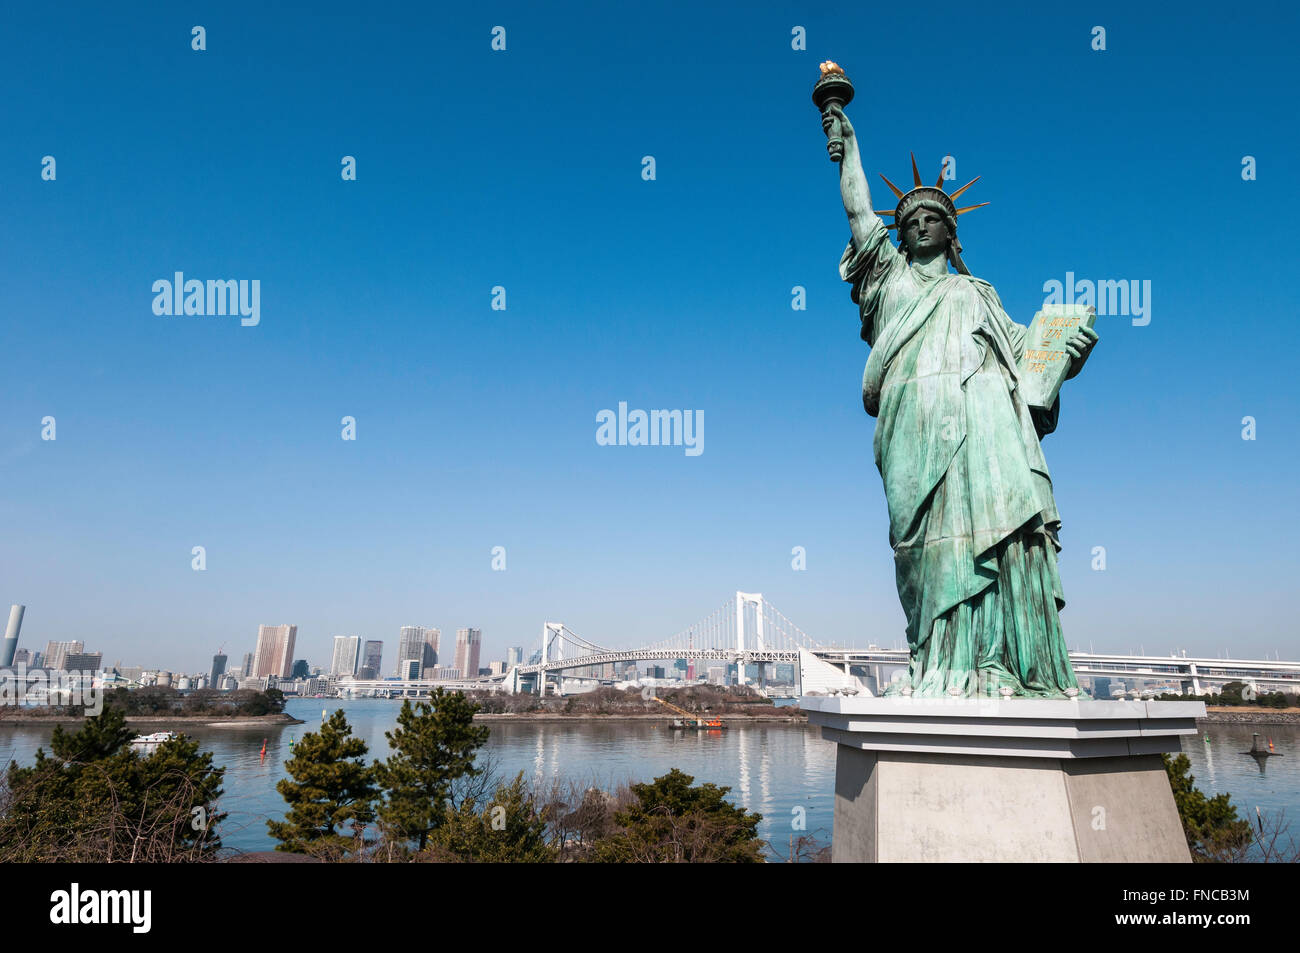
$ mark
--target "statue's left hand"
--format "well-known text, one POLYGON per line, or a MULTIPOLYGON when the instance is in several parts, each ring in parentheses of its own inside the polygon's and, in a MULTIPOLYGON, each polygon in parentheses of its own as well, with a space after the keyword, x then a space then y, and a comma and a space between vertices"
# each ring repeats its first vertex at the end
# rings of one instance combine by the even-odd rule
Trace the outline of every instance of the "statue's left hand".
POLYGON ((1099 339, 1097 332, 1091 328, 1080 325, 1067 342, 1066 349, 1071 357, 1071 365, 1066 379, 1073 378, 1081 371, 1093 348, 1099 339))

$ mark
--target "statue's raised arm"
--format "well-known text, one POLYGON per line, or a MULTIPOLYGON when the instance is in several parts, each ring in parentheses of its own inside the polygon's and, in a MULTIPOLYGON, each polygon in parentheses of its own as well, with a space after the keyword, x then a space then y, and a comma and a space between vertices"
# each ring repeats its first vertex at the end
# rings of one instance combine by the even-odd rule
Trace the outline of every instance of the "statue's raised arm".
POLYGON ((828 138, 827 148, 830 158, 839 164, 841 192, 855 246, 861 248, 878 220, 872 207, 869 187, 862 165, 859 144, 853 127, 842 107, 852 98, 852 88, 839 67, 829 62, 821 64, 822 78, 813 97, 822 111, 822 126, 828 138))

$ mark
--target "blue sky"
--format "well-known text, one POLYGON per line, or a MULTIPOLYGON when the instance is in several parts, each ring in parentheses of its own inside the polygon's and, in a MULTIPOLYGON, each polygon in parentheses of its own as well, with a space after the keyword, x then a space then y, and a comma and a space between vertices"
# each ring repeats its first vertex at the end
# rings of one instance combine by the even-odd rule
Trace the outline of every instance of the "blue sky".
POLYGON ((759 591, 817 640, 898 645, 903 637, 882 490, 858 393, 866 347, 837 264, 849 232, 810 91, 823 58, 842 63, 859 91, 851 107, 869 177, 907 182, 911 150, 929 179, 949 153, 970 199, 993 204, 961 220, 966 264, 996 286, 1013 320, 1028 323, 1053 278, 1150 280, 1151 323, 1099 317, 1100 343, 1083 375, 1065 385, 1060 429, 1044 442, 1063 518, 1064 628, 1072 647, 1296 658, 1297 390, 1284 328, 1294 317, 1296 273, 1290 166, 1296 153, 1295 9, 1279 4, 1139 10, 1120 4, 930 9, 839 4, 679 5, 275 5, 233 3, 9 8, 2 16, 7 148, 0 153, 4 371, 0 376, 0 601, 28 604, 23 645, 77 637, 112 661, 200 670, 220 644, 235 658, 254 647, 258 623, 297 623, 300 655, 325 665, 333 634, 384 639, 389 665, 400 624, 483 628, 486 659, 538 641, 543 620, 560 620, 591 641, 628 646, 663 638, 704 616, 736 590, 759 591), (260 280, 262 320, 153 314, 151 283, 173 275, 260 280), (703 410, 705 449, 597 446, 596 413, 618 406, 703 410), (356 156, 357 181, 340 179, 342 156, 356 156), (792 286, 807 288, 807 311, 791 310, 792 286), (344 415, 356 417, 357 441, 339 438, 344 415), (792 27, 806 27, 807 51, 791 50, 792 27), (507 571, 491 570, 492 547, 506 547, 507 571), (792 547, 806 547, 807 571, 791 570, 792 547), (194 545, 206 547, 207 571, 190 569, 194 545), (191 50, 193 25, 206 27, 207 50, 191 50), (57 418, 57 440, 40 440, 44 416, 57 418), (507 50, 490 49, 493 26, 506 27, 507 50), (1257 157, 1258 180, 1242 181, 1245 155, 1257 157), (1107 570, 1091 570, 1093 546, 1106 547, 1107 570), (1106 27, 1106 51, 1091 50, 1093 26, 1106 27), (41 180, 44 155, 56 157, 57 180, 41 180), (655 156, 657 179, 642 180, 642 156, 655 156), (506 311, 489 307, 496 285, 507 290, 506 311), (1241 439, 1244 416, 1256 418, 1257 440, 1241 439))

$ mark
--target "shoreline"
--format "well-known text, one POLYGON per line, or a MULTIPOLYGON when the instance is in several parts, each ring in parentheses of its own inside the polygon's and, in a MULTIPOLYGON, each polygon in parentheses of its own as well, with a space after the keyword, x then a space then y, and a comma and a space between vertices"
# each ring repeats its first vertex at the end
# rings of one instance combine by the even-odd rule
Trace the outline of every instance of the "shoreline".
MULTIPOLYGON (((474 721, 559 722, 588 721, 626 721, 671 722, 675 716, 664 713, 561 713, 555 712, 483 713, 474 714, 474 721)), ((766 712, 761 714, 739 713, 709 713, 700 717, 718 717, 725 724, 729 721, 741 721, 749 723, 807 723, 806 713, 785 715, 766 712)))
POLYGON ((1197 719, 1197 724, 1232 725, 1269 725, 1300 726, 1300 709, 1280 709, 1244 708, 1237 706, 1207 706, 1207 713, 1205 719, 1197 719))
MULTIPOLYGON (((125 721, 128 726, 163 726, 192 725, 202 727, 224 727, 239 728, 272 725, 292 725, 306 723, 302 720, 285 713, 258 716, 232 716, 224 717, 217 715, 163 716, 126 716, 125 721)), ((42 713, 27 711, 5 711, 0 708, 0 727, 10 724, 17 725, 75 725, 85 722, 86 715, 73 715, 42 713)))

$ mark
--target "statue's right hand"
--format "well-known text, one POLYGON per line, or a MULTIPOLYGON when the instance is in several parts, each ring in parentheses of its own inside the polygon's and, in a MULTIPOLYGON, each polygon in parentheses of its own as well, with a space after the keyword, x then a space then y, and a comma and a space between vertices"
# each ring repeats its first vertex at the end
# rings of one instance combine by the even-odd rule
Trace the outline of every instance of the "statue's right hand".
POLYGON ((829 136, 837 136, 845 140, 853 139, 854 130, 842 107, 837 104, 832 103, 823 114, 822 121, 824 132, 829 136))

